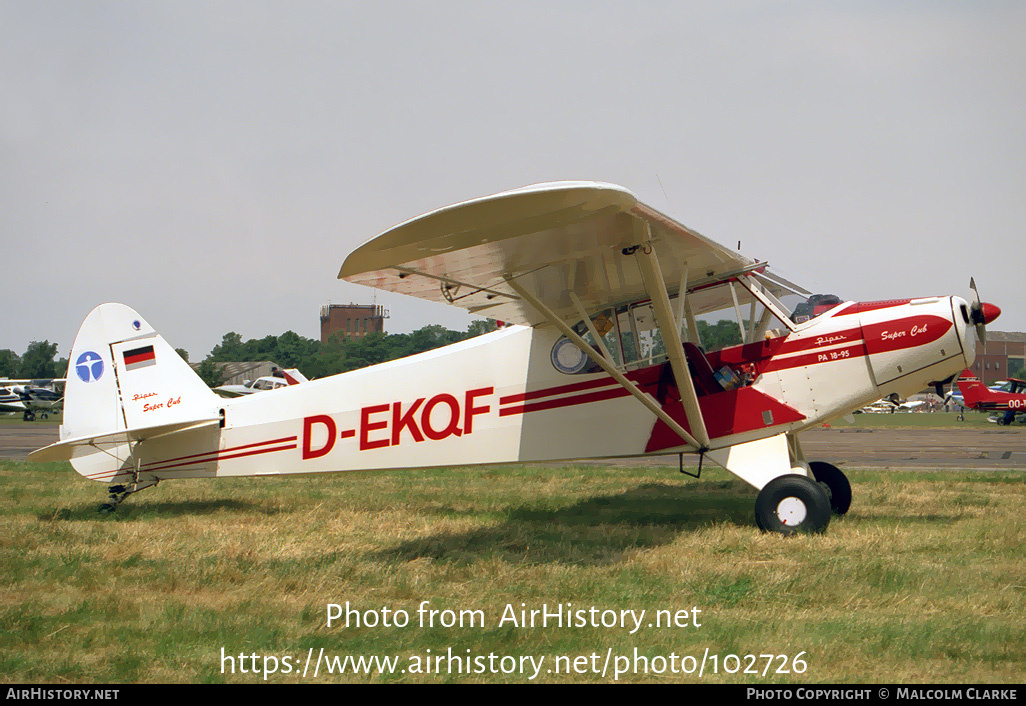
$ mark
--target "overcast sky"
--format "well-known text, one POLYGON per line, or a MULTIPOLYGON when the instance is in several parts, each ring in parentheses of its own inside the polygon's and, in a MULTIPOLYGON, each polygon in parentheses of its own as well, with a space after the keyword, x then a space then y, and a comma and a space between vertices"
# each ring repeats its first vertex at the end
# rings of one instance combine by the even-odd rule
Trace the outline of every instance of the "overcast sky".
POLYGON ((432 322, 463 329, 471 319, 461 311, 341 282, 335 278, 345 256, 359 244, 398 222, 448 204, 537 182, 572 179, 614 182, 704 235, 763 260, 810 289, 861 300, 967 292, 973 274, 984 298, 1003 308, 992 329, 1026 331, 1023 225, 1026 215, 1026 2, 596 2, 386 2, 64 2, 0 0, 0 260, 7 292, 0 317, 0 347, 23 353, 30 340, 54 340, 65 357, 88 310, 107 300, 134 306, 172 344, 200 361, 228 330, 250 339, 287 331, 319 338, 319 309, 325 303, 379 303, 390 309, 387 332, 410 331, 432 322))

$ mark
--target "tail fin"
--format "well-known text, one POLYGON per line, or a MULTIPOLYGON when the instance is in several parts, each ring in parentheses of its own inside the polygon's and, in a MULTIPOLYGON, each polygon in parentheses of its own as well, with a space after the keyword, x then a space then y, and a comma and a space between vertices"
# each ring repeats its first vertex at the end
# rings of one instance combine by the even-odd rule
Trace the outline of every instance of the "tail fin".
POLYGON ((281 371, 282 375, 289 385, 294 385, 309 382, 308 378, 304 375, 296 368, 289 368, 281 371))
POLYGON ((64 453, 83 475, 85 466, 94 471, 99 459, 85 460, 83 455, 106 456, 110 454, 95 453, 97 446, 83 447, 83 442, 103 440, 109 444, 127 444, 159 429, 164 433, 217 419, 223 403, 164 339, 135 310, 120 304, 108 303, 96 307, 83 322, 72 349, 65 391, 64 420, 60 432, 61 442, 48 449, 47 459, 64 453))
POLYGON ((974 406, 980 401, 982 397, 988 390, 978 377, 969 370, 965 368, 959 376, 957 383, 963 397, 965 404, 970 407, 974 406))

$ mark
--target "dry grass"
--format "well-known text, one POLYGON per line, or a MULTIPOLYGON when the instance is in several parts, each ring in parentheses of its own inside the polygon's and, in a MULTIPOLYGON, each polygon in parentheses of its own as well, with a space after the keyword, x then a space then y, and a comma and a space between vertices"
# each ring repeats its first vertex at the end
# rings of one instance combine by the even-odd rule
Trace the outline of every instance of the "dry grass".
MULTIPOLYGON (((571 655, 620 654, 664 655, 799 654, 809 665, 804 674, 761 675, 766 659, 756 662, 757 674, 704 673, 700 681, 891 682, 1021 682, 1026 674, 1026 576, 1022 570, 1026 472, 976 473, 852 472, 854 508, 821 536, 786 538, 758 533, 752 516, 754 491, 713 469, 696 482, 669 469, 566 467, 450 470, 170 483, 129 498, 113 517, 96 514, 104 486, 83 481, 66 466, 0 462, 0 553, 3 569, 0 609, 0 674, 9 681, 136 682, 252 681, 260 675, 221 674, 221 653, 290 656, 298 670, 308 653, 402 656, 431 654, 541 656, 571 655), (507 604, 532 608, 568 602, 578 608, 667 610, 701 608, 701 627, 671 628, 521 628, 497 624, 507 604), (406 609, 414 620, 410 627, 326 627, 326 603, 348 603, 363 610, 406 609), (481 610, 485 626, 424 628, 414 625, 421 600, 438 610, 481 610)), ((523 674, 397 674, 320 675, 317 681, 527 681, 523 674)), ((630 672, 621 681, 698 681, 698 675, 630 672)), ((612 681, 612 674, 550 674, 543 669, 539 681, 612 681)), ((271 675, 270 681, 304 681, 294 673, 271 675)))

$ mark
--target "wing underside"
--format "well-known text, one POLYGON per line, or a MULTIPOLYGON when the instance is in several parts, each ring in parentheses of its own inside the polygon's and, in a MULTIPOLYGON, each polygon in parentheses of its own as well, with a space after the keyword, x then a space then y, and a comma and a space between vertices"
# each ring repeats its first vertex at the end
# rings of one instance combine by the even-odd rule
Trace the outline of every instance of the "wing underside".
POLYGON ((510 286, 511 279, 566 321, 580 320, 579 310, 571 298, 572 292, 588 312, 647 299, 648 293, 634 254, 636 247, 655 247, 667 292, 672 297, 685 285, 692 311, 697 315, 731 305, 730 289, 718 285, 742 275, 758 273, 762 286, 778 296, 801 289, 765 272, 765 266, 720 245, 642 203, 624 187, 594 182, 559 182, 532 186, 446 207, 395 226, 353 251, 340 269, 339 278, 380 289, 457 305, 473 313, 504 321, 534 326, 545 319, 510 286))

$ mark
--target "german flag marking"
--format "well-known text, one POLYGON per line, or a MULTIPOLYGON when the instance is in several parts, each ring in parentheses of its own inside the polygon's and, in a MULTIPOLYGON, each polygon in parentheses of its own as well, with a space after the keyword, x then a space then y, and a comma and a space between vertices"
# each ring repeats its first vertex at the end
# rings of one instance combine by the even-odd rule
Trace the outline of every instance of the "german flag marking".
POLYGON ((151 345, 123 352, 123 357, 126 370, 133 370, 153 365, 156 363, 154 349, 151 345))

